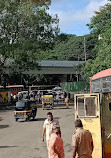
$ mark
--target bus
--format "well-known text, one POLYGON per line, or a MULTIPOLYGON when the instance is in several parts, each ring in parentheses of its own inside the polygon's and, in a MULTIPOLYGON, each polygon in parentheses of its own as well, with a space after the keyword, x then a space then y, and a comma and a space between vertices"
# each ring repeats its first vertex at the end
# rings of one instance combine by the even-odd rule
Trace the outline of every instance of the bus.
POLYGON ((24 88, 24 86, 22 85, 8 85, 8 87, 7 85, 5 89, 3 86, 0 86, 0 103, 7 103, 11 101, 11 97, 13 97, 13 96, 18 94, 18 92, 21 92, 24 88))
POLYGON ((20 92, 24 90, 24 85, 9 85, 5 87, 7 88, 6 89, 11 92, 12 96, 17 95, 19 91, 20 92))

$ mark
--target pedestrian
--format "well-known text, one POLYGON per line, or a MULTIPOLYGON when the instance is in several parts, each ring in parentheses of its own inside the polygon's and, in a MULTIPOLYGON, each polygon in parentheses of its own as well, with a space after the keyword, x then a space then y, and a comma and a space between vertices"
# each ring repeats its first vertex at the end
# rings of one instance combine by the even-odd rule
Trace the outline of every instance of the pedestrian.
POLYGON ((65 90, 64 92, 64 98, 68 97, 67 96, 67 94, 65 90))
POLYGON ((61 98, 64 103, 64 94, 62 92, 61 97, 61 98))
POLYGON ((75 122, 75 130, 76 130, 74 134, 73 133, 72 138, 73 154, 73 158, 92 158, 93 146, 93 141, 91 132, 87 130, 83 129, 83 125, 81 120, 79 119, 78 118, 75 122))
POLYGON ((50 136, 52 133, 52 129, 54 126, 58 126, 59 127, 60 135, 61 137, 60 124, 59 126, 59 121, 55 119, 53 119, 53 116, 51 112, 48 112, 47 114, 47 118, 44 122, 43 129, 42 137, 42 141, 44 141, 44 137, 46 133, 46 138, 47 150, 49 151, 48 143, 50 136))
POLYGON ((40 104, 41 100, 41 94, 40 89, 37 93, 38 101, 40 104))
POLYGON ((65 99, 65 103, 67 108, 69 107, 69 101, 68 94, 65 99))
POLYGON ((56 100, 58 106, 59 98, 59 94, 56 94, 56 100))
POLYGON ((52 133, 49 139, 48 146, 49 144, 49 154, 50 158, 64 158, 65 157, 64 154, 64 150, 63 141, 61 137, 60 136, 60 131, 58 127, 59 126, 54 126, 52 130, 52 133))

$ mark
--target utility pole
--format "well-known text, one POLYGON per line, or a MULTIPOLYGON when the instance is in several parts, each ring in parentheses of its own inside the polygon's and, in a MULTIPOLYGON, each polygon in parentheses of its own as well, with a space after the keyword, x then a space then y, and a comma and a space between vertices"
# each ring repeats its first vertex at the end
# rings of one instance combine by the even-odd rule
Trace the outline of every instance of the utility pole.
POLYGON ((86 41, 84 36, 84 51, 85 61, 86 63, 86 41))

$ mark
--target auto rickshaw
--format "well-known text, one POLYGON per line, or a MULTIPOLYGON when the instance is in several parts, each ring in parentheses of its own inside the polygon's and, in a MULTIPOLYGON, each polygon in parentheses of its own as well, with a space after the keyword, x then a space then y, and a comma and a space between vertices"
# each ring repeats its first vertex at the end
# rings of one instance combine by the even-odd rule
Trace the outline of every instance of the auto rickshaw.
POLYGON ((48 107, 49 108, 53 109, 54 105, 54 101, 53 94, 51 90, 45 90, 43 91, 42 92, 41 98, 42 100, 42 106, 43 110, 48 107))
POLYGON ((18 119, 25 119, 26 121, 32 119, 30 118, 34 119, 36 115, 37 111, 37 107, 35 106, 31 106, 30 101, 28 100, 20 100, 16 102, 16 105, 14 113, 15 121, 18 121, 18 119))
POLYGON ((92 158, 102 158, 102 147, 101 130, 101 124, 100 107, 99 98, 99 94, 76 94, 75 97, 75 119, 79 118, 82 121, 84 129, 85 129, 89 130, 92 134, 93 139, 94 143, 94 149, 93 153, 92 158))
POLYGON ((92 133, 94 144, 94 149, 93 153, 92 158, 111 158, 111 68, 102 71, 96 74, 91 78, 90 87, 90 93, 86 94, 75 94, 74 100, 75 104, 75 119, 80 118, 82 121, 84 128, 88 130, 92 133))
POLYGON ((88 94, 76 94, 75 97, 75 119, 80 118, 83 124, 84 128, 88 130, 92 133, 94 144, 94 149, 93 153, 92 158, 111 158, 111 93, 106 93, 102 94, 102 96, 98 93, 90 93, 88 94))

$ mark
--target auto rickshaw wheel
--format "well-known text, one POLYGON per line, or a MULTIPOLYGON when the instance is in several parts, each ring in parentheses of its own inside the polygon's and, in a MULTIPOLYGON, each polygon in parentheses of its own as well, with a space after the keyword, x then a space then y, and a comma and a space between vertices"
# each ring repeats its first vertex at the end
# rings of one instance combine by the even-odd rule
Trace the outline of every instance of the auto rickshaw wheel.
POLYGON ((26 121, 29 121, 30 119, 29 115, 26 119, 26 121))
POLYGON ((17 123, 18 119, 18 118, 16 118, 15 120, 17 123))
POLYGON ((52 110, 54 108, 54 104, 51 104, 50 107, 52 110))
POLYGON ((45 109, 45 105, 43 103, 42 107, 43 111, 45 109))
POLYGON ((32 117, 34 121, 35 117, 35 116, 32 117))

